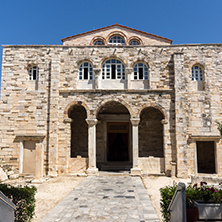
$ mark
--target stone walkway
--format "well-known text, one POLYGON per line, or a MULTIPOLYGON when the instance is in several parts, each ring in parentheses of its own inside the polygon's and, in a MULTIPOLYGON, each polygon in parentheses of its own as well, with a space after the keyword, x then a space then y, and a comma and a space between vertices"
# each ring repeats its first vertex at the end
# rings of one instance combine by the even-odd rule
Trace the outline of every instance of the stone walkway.
POLYGON ((151 222, 159 222, 159 220, 148 196, 140 177, 120 176, 89 176, 80 184, 66 197, 47 215, 40 221, 45 222, 66 222, 79 221, 84 222, 97 221, 140 222, 148 221, 151 222))

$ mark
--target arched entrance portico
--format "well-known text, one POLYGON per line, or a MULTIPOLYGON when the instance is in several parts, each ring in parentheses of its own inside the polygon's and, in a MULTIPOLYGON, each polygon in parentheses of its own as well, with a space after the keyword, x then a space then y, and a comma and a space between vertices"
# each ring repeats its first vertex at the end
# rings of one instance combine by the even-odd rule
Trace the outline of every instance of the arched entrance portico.
POLYGON ((88 165, 88 125, 86 121, 87 117, 87 113, 85 107, 77 103, 71 106, 68 111, 68 116, 70 120, 70 147, 68 155, 69 156, 68 160, 68 172, 71 173, 83 172, 87 169, 88 165))
POLYGON ((157 174, 165 172, 164 151, 164 125, 163 125, 165 117, 164 117, 163 113, 159 110, 153 107, 147 107, 142 110, 140 115, 139 132, 139 165, 143 171, 144 173, 151 174, 157 174))
POLYGON ((97 118, 98 122, 96 128, 96 159, 97 167, 101 170, 130 170, 132 167, 132 156, 131 131, 130 114, 127 108, 123 104, 114 101, 110 101, 101 106, 97 114, 97 118))
POLYGON ((69 111, 68 116, 72 119, 71 128, 71 144, 70 157, 73 158, 79 156, 86 158, 88 157, 88 126, 85 120, 87 119, 87 116, 86 111, 84 107, 80 105, 74 105, 69 111))

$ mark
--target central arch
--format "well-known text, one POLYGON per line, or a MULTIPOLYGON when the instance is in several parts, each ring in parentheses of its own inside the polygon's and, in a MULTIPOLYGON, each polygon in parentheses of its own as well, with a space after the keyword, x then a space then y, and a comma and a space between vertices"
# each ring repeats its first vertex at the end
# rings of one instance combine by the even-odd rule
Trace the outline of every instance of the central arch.
POLYGON ((132 160, 131 139, 130 114, 128 109, 122 103, 114 101, 109 101, 99 107, 97 114, 98 121, 96 135, 96 146, 97 148, 96 153, 96 157, 97 167, 101 170, 129 170, 132 166, 132 160))

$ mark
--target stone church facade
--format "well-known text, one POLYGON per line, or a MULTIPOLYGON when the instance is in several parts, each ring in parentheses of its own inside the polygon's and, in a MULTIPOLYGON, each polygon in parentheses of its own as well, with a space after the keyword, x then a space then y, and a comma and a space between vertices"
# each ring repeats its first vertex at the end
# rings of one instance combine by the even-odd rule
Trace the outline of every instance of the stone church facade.
POLYGON ((124 26, 117 24, 94 30, 62 39, 63 45, 3 45, 3 52, 0 113, 0 157, 2 166, 7 165, 20 174, 34 174, 37 181, 41 180, 44 175, 56 176, 62 174, 71 174, 81 172, 95 174, 101 170, 129 170, 133 175, 144 174, 156 174, 181 177, 196 175, 222 176, 222 146, 216 122, 222 120, 221 104, 222 96, 222 44, 195 44, 173 45, 171 40, 124 26))

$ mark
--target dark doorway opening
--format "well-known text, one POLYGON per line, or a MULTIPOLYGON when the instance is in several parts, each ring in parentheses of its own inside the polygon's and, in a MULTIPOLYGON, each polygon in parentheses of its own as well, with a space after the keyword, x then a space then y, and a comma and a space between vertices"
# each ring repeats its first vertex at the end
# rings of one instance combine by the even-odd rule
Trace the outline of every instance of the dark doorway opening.
POLYGON ((71 158, 75 158, 78 156, 80 156, 86 158, 88 157, 88 126, 85 120, 87 117, 86 111, 84 107, 80 105, 75 105, 69 109, 69 118, 73 119, 72 120, 71 127, 71 150, 70 156, 71 158))
POLYGON ((114 101, 110 101, 101 106, 97 115, 98 123, 96 127, 96 156, 97 166, 100 171, 128 172, 132 167, 132 152, 131 145, 130 120, 130 115, 128 110, 123 104, 114 101))
POLYGON ((129 124, 127 123, 123 123, 119 122, 115 123, 113 122, 109 122, 111 123, 107 123, 107 140, 108 144, 107 155, 107 161, 121 161, 121 162, 125 161, 129 161, 129 124))
POLYGON ((197 148, 197 157, 198 173, 207 173, 212 174, 216 173, 215 170, 215 146, 214 141, 198 141, 196 142, 197 148))
POLYGON ((110 161, 129 161, 128 144, 128 134, 126 133, 108 133, 108 147, 107 160, 110 161))
POLYGON ((143 109, 140 116, 139 131, 139 157, 147 157, 151 156, 160 158, 164 158, 163 137, 163 125, 160 121, 164 119, 164 115, 157 109, 152 107, 148 107, 143 109))

